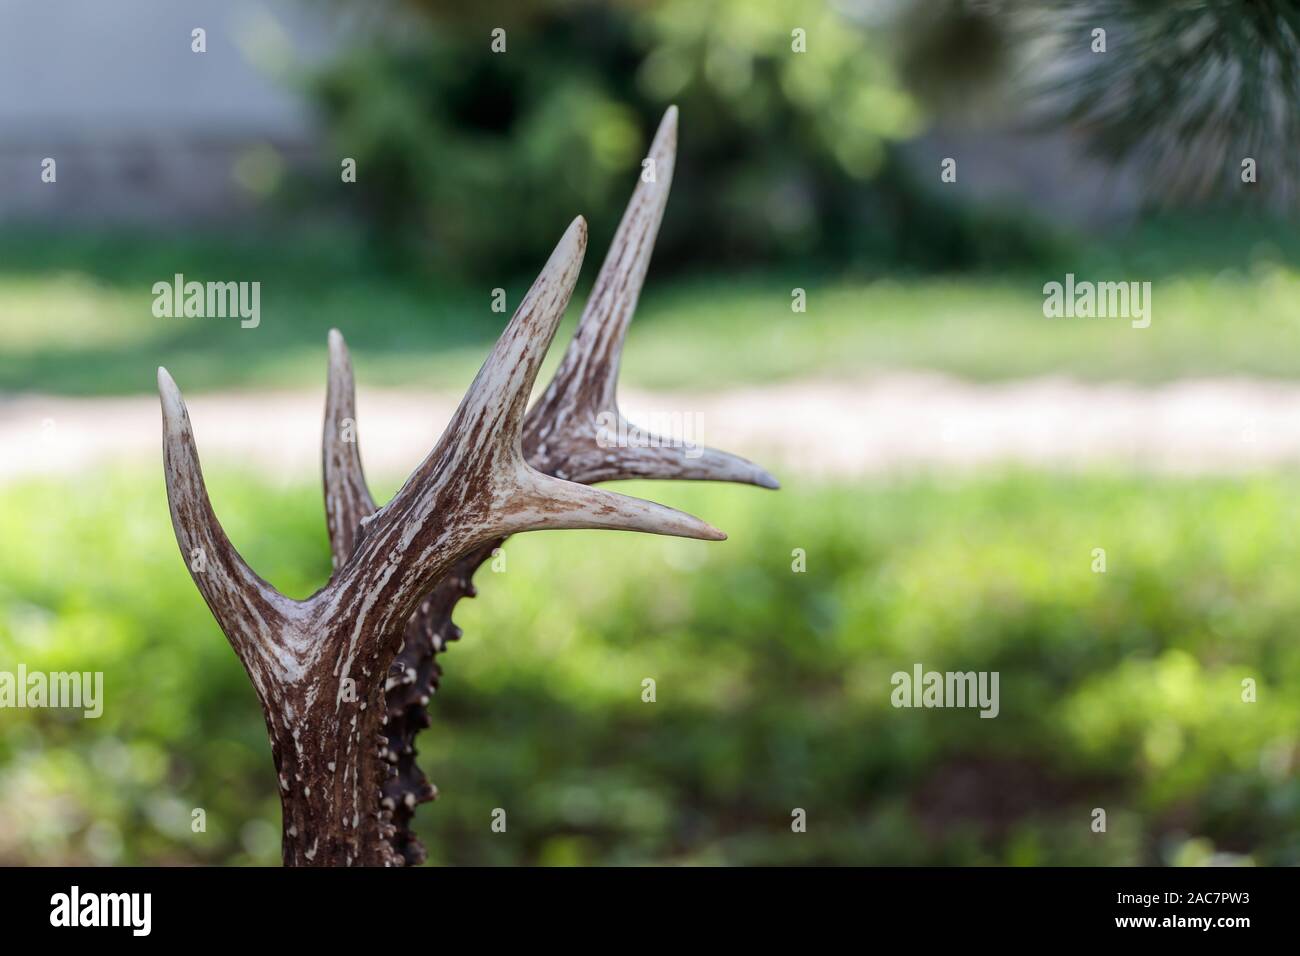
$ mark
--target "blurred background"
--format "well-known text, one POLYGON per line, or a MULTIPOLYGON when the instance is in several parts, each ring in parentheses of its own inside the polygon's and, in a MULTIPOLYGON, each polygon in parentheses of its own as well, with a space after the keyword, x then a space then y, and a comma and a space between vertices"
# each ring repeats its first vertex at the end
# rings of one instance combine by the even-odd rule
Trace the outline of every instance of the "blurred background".
POLYGON ((565 343, 665 108, 682 111, 674 188, 622 371, 628 412, 696 414, 702 440, 762 461, 783 479, 782 491, 640 483, 621 488, 699 514, 731 535, 718 545, 588 531, 513 538, 506 573, 481 572, 418 750, 442 796, 415 817, 433 864, 1300 864, 1300 542, 1297 183, 1300 2, 692 0, 589 2, 251 0, 0 5, 0 387, 0 669, 103 671, 106 702, 98 721, 60 710, 0 710, 0 864, 273 864, 279 861, 279 808, 264 726, 252 688, 187 576, 171 531, 161 476, 154 368, 165 364, 186 393, 217 513, 249 564, 290 596, 307 596, 330 575, 317 468, 328 328, 346 333, 358 376, 360 445, 377 494, 391 493, 430 447, 506 318, 490 306, 499 287, 512 309, 573 214, 586 215, 593 236, 577 299, 556 341, 565 343), (1001 714, 892 708, 890 674, 925 669, 1000 672, 1001 714), (155 318, 151 286, 179 273, 192 280, 261 282, 261 321, 155 318), (1043 285, 1065 278, 1152 283, 1151 321, 1043 317, 1043 285), (508 809, 508 834, 490 831, 494 807, 508 809), (792 809, 807 811, 807 833, 791 833, 792 809))

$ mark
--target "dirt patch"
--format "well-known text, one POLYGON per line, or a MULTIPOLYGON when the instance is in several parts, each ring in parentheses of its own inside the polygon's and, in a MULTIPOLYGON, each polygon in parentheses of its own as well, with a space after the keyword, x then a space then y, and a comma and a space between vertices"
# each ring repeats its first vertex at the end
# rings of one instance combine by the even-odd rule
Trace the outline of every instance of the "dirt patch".
MULTIPOLYGON (((631 420, 682 420, 691 426, 684 437, 746 455, 787 476, 836 477, 916 471, 957 471, 1007 465, 1069 469, 1104 467, 1174 473, 1233 474, 1300 465, 1300 384, 1238 379, 1195 379, 1148 387, 1115 383, 1089 384, 1062 378, 1039 378, 1001 384, 976 384, 930 373, 893 373, 857 383, 801 381, 722 392, 625 393, 622 403, 631 420)), ((159 413, 156 397, 84 399, 23 395, 0 400, 0 482, 31 474, 75 473, 103 460, 160 461, 159 413)), ((285 482, 319 477, 319 447, 324 391, 200 394, 188 399, 196 436, 204 462, 246 465, 285 482)), ((365 389, 358 397, 359 436, 365 466, 373 474, 400 477, 411 471, 433 445, 460 398, 457 394, 365 389)))

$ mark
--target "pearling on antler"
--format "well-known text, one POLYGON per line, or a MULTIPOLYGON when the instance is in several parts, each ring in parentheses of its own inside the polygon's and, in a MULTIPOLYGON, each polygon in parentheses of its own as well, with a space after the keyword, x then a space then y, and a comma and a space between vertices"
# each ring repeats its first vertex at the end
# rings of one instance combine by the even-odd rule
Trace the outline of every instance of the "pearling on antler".
POLYGON ((471 575, 506 535, 552 528, 616 528, 720 541, 722 533, 681 511, 575 484, 618 477, 672 477, 743 481, 776 488, 775 480, 751 463, 717 451, 690 460, 678 448, 599 448, 595 420, 602 410, 617 412, 614 396, 619 350, 640 289, 671 178, 677 114, 670 109, 654 142, 658 183, 642 183, 633 196, 573 342, 550 390, 526 420, 523 412, 540 364, 572 293, 587 238, 581 218, 571 225, 489 356, 438 443, 391 501, 378 510, 367 488, 355 442, 345 440, 344 420, 356 418, 352 372, 342 336, 332 331, 323 456, 326 508, 335 572, 327 586, 304 601, 289 600, 252 572, 222 531, 208 500, 185 406, 171 377, 160 368, 165 468, 173 524, 193 579, 258 690, 278 771, 284 817, 283 855, 286 865, 397 865, 421 861, 425 854, 408 829, 414 807, 435 794, 414 763, 413 735, 429 722, 424 707, 440 673, 432 658, 460 633, 450 619, 456 600, 472 593, 471 575))

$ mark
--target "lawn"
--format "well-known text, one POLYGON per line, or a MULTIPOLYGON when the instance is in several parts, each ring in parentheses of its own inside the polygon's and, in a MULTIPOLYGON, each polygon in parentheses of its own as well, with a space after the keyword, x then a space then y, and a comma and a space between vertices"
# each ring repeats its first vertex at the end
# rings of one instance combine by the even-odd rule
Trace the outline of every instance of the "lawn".
MULTIPOLYGON (((818 376, 858 378, 880 368, 929 368, 982 381, 1048 373, 1154 382, 1190 375, 1251 375, 1294 379, 1300 371, 1300 242, 1282 222, 1230 220, 1154 221, 1122 237, 1079 240, 1053 254, 1051 264, 1009 272, 911 276, 863 268, 835 273, 822 268, 749 275, 651 276, 626 352, 624 381, 631 385, 699 389, 818 376), (1042 312, 1044 282, 1063 280, 1067 271, 1092 281, 1150 281, 1154 285, 1151 327, 1133 330, 1124 319, 1046 319, 1042 312), (807 311, 791 311, 791 289, 806 290, 807 311)), ((492 288, 505 288, 511 311, 532 277, 483 278, 473 282, 387 271, 355 239, 319 238, 310 241, 43 236, 0 236, 0 391, 37 390, 86 395, 151 391, 154 366, 165 363, 187 391, 250 386, 320 388, 324 372, 326 331, 337 325, 353 347, 361 383, 460 389, 467 383, 506 317, 491 310, 492 288), (243 330, 236 319, 154 318, 151 286, 180 272, 188 279, 262 282, 261 325, 243 330)), ((601 253, 591 251, 579 295, 593 279, 601 253)))
MULTIPOLYGON (((1210 859, 1300 865, 1300 646, 1294 628, 1300 616, 1300 489, 1293 475, 1231 481, 1042 476, 1010 473, 963 480, 789 486, 777 494, 742 488, 636 484, 626 489, 695 511, 732 534, 720 545, 589 531, 531 534, 510 541, 504 573, 479 572, 480 597, 457 612, 466 636, 442 658, 447 675, 419 750, 443 796, 417 816, 434 863, 1197 863, 1210 859), (890 676, 920 663, 927 669, 1000 672, 1000 716, 986 721, 971 710, 894 709, 890 676), (508 832, 492 833, 491 812, 507 809, 508 832), (807 833, 790 831, 792 809, 807 811, 807 833), (807 572, 791 572, 793 549, 805 549, 807 572), (1107 811, 1106 833, 1091 831, 1094 808, 1107 811), (642 702, 644 678, 656 680, 656 702, 642 702), (1245 678, 1257 682, 1257 702, 1241 700, 1245 678), (1106 549, 1106 573, 1094 573, 1095 548, 1106 549)), ((112 470, 93 482, 50 480, 0 487, 0 661, 5 669, 104 671, 106 704, 98 721, 49 710, 7 711, 0 741, 0 863, 274 863, 278 856, 278 806, 264 727, 251 687, 186 575, 169 526, 159 471, 112 470), (206 831, 191 831, 193 809, 206 810, 206 831)), ((303 596, 324 583, 329 567, 318 488, 272 489, 241 473, 212 475, 215 507, 251 565, 292 596, 303 596)))

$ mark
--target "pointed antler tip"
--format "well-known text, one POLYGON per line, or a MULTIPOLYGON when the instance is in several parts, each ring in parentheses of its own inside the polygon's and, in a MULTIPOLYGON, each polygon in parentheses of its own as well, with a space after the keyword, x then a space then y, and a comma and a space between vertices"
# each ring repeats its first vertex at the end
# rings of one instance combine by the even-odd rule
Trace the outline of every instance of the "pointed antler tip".
POLYGON ((666 151, 671 155, 675 151, 677 138, 678 116, 677 106, 672 105, 666 111, 655 134, 651 147, 651 155, 662 154, 666 151))
POLYGON ((159 366, 157 373, 157 381, 164 414, 171 418, 185 413, 185 407, 179 389, 174 380, 165 367, 159 366))
POLYGON ((638 499, 628 499, 632 504, 628 514, 638 514, 640 519, 621 526, 626 530, 632 530, 707 541, 724 541, 728 536, 722 531, 692 515, 651 502, 638 499))
MULTIPOLYGON (((731 482, 775 490, 782 486, 776 477, 756 463, 725 451, 701 446, 695 459, 688 456, 679 457, 648 449, 630 449, 621 451, 617 459, 607 459, 610 463, 617 462, 620 477, 678 480, 731 482)), ((651 447, 657 449, 669 443, 663 439, 655 439, 651 447)))
POLYGON ((585 218, 580 215, 573 219, 552 252, 543 270, 543 274, 558 269, 563 274, 575 269, 573 277, 576 281, 576 269, 580 264, 585 254, 588 240, 588 227, 585 218))
POLYGON ((350 357, 344 337, 339 330, 331 328, 328 335, 328 348, 331 367, 339 367, 346 369, 350 363, 350 357))
POLYGON ((727 452, 706 448, 700 460, 692 463, 682 461, 679 473, 665 472, 660 477, 721 481, 747 484, 775 491, 781 487, 780 482, 770 473, 758 464, 727 452))
POLYGON ((585 219, 582 215, 578 215, 574 219, 566 231, 563 242, 576 242, 585 247, 588 236, 588 225, 585 219))

